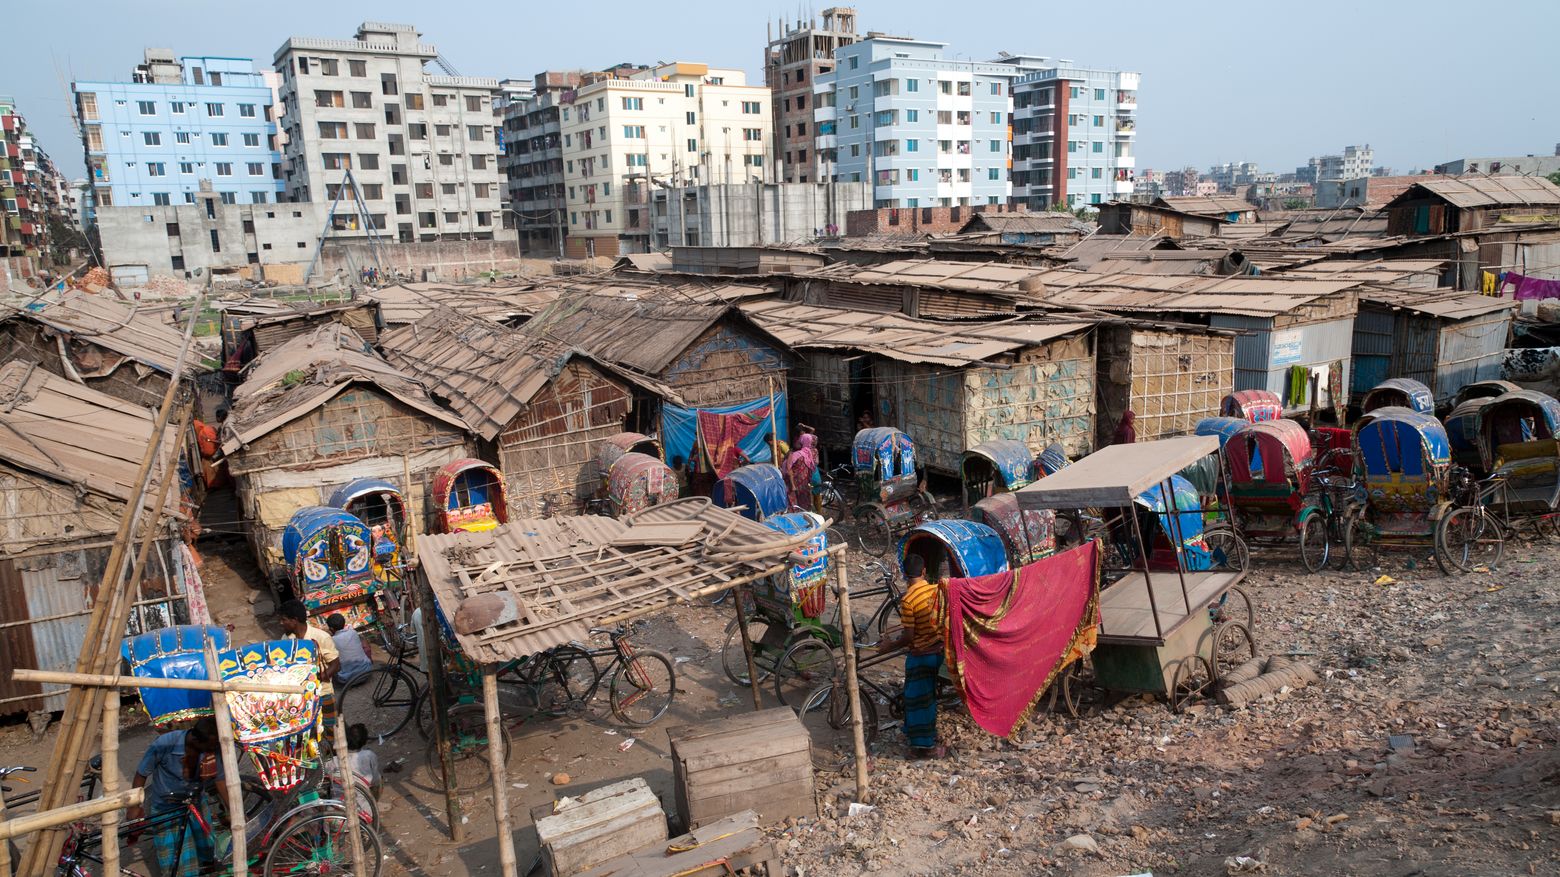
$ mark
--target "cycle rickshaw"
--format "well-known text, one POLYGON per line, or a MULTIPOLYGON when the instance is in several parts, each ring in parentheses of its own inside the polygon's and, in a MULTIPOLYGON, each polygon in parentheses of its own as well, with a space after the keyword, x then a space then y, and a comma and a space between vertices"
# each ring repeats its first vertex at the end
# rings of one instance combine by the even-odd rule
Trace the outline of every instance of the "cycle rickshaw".
POLYGON ((369 527, 372 538, 372 552, 375 576, 383 587, 399 590, 404 574, 404 549, 407 531, 408 513, 404 496, 394 484, 384 479, 365 478, 355 480, 335 490, 326 505, 345 510, 369 527))
POLYGON ((480 460, 468 458, 450 462, 436 472, 432 485, 433 500, 437 511, 437 533, 482 532, 493 529, 508 521, 507 489, 503 474, 496 468, 480 460))
POLYGON ((1031 483, 1065 468, 1071 464, 1064 448, 1060 443, 1052 443, 1035 456, 1031 470, 1031 483))
POLYGON ((898 538, 916 524, 933 516, 936 502, 921 486, 914 443, 908 435, 892 427, 876 427, 859 431, 853 441, 852 462, 859 488, 859 503, 852 511, 858 534, 866 551, 880 557, 886 554, 898 538))
POLYGON ((607 497, 613 517, 622 518, 677 499, 681 487, 673 470, 658 458, 636 452, 623 454, 614 462, 607 478, 607 497))
POLYGON ((1359 420, 1354 427, 1354 455, 1364 483, 1366 495, 1366 516, 1364 525, 1350 530, 1355 539, 1346 543, 1346 552, 1355 563, 1373 567, 1379 548, 1431 547, 1444 573, 1452 570, 1448 560, 1434 544, 1437 522, 1452 508, 1449 489, 1450 445, 1445 427, 1431 415, 1397 405, 1374 409, 1359 420))
POLYGON ((789 507, 789 492, 783 475, 778 467, 768 463, 745 465, 733 470, 724 478, 717 481, 711 496, 712 502, 718 507, 737 510, 741 516, 762 523, 772 516, 785 513, 789 507))
POLYGON ((1403 407, 1419 413, 1432 413, 1434 409, 1434 397, 1429 387, 1420 381, 1408 378, 1391 378, 1377 385, 1365 394, 1361 406, 1362 413, 1369 413, 1384 407, 1403 407))
POLYGON ((288 576, 295 597, 303 602, 312 616, 321 617, 340 613, 351 627, 366 627, 374 622, 377 610, 375 600, 383 581, 376 573, 373 554, 374 537, 371 529, 355 516, 340 508, 312 505, 294 513, 283 533, 282 548, 288 576))
POLYGON ((902 568, 905 559, 915 554, 924 561, 926 578, 931 581, 945 581, 951 578, 968 578, 1009 571, 1007 546, 996 530, 985 524, 967 520, 944 519, 921 522, 908 532, 900 544, 899 559, 902 568))
POLYGON ((1056 517, 1054 511, 1048 510, 1027 511, 1020 509, 1015 494, 1005 493, 978 500, 969 512, 971 520, 985 525, 997 533, 1002 541, 1010 567, 1018 568, 1054 553, 1057 547, 1056 517))
POLYGON ((961 472, 963 505, 966 513, 981 499, 1022 488, 1034 479, 1034 456, 1026 445, 1017 441, 1000 439, 983 442, 964 452, 961 461, 961 472))
POLYGON ((1254 422, 1277 419, 1283 416, 1282 401, 1278 395, 1268 390, 1256 389, 1235 391, 1223 398, 1219 415, 1254 422))
MULTIPOLYGON (((1286 541, 1297 536, 1302 562, 1310 573, 1326 567, 1334 544, 1346 551, 1348 527, 1358 526, 1359 513, 1363 511, 1363 496, 1356 501, 1318 471, 1329 467, 1315 456, 1310 435, 1295 421, 1282 419, 1247 425, 1232 437, 1224 448, 1229 474, 1231 503, 1238 531, 1248 543, 1255 539, 1286 541)), ((1335 452, 1323 456, 1329 461, 1341 456, 1335 452)), ((1347 468, 1352 473, 1352 458, 1347 468)))
POLYGON ((1491 380, 1477 381, 1466 385, 1457 391, 1452 400, 1452 405, 1454 409, 1464 403, 1474 399, 1497 397, 1505 393, 1520 390, 1519 386, 1509 381, 1493 379, 1491 380))

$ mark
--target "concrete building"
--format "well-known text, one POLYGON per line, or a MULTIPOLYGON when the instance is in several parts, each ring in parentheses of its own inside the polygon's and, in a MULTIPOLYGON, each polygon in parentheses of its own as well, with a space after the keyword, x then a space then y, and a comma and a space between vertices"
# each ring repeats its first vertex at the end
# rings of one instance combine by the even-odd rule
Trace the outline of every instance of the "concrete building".
POLYGON ((945 43, 869 34, 866 39, 836 50, 836 70, 820 76, 814 86, 816 148, 830 179, 841 182, 873 182, 875 207, 964 206, 1006 203, 1010 195, 1010 120, 1013 106, 1010 90, 1016 71, 1006 64, 972 62, 944 57, 945 43))
POLYGON ((1314 178, 1305 181, 1314 183, 1333 180, 1353 180, 1371 176, 1373 165, 1373 149, 1368 144, 1361 146, 1353 145, 1345 147, 1341 154, 1317 156, 1308 163, 1308 169, 1314 167, 1314 178))
POLYGON ((519 103, 511 103, 505 108, 503 120, 505 155, 501 158, 506 179, 509 209, 505 224, 517 228, 522 252, 539 256, 561 256, 568 227, 560 110, 563 96, 581 85, 582 75, 579 71, 549 71, 536 75, 529 97, 519 103))
POLYGON ((814 144, 813 87, 818 78, 834 70, 836 50, 857 41, 855 8, 849 7, 831 7, 823 10, 821 25, 816 19, 798 20, 794 26, 777 21, 778 28, 770 31, 765 56, 765 83, 772 91, 775 151, 783 181, 803 183, 825 179, 814 144))
POLYGON ((625 74, 621 69, 588 75, 578 89, 561 95, 560 118, 568 224, 567 256, 606 256, 649 251, 653 232, 648 209, 652 187, 764 180, 772 146, 770 91, 762 86, 748 86, 743 71, 712 68, 702 63, 674 62, 625 74))
POLYGON ((170 49, 146 49, 143 63, 135 68, 130 82, 73 81, 76 114, 96 206, 165 206, 191 203, 206 184, 226 203, 268 203, 278 200, 281 190, 272 90, 251 59, 194 56, 176 57, 170 49))
POLYGON ((348 209, 333 220, 339 234, 367 236, 368 232, 343 184, 350 169, 364 202, 369 221, 392 240, 403 242, 493 238, 504 201, 493 112, 497 79, 459 76, 412 25, 364 22, 351 40, 293 37, 284 42, 273 58, 282 79, 280 125, 285 135, 283 176, 287 201, 331 201, 343 196, 348 209), (428 64, 435 64, 442 73, 429 72, 428 64))
POLYGON ((1444 175, 1460 175, 1465 173, 1530 175, 1546 177, 1560 172, 1560 145, 1557 145, 1555 155, 1551 156, 1528 155, 1524 156, 1484 157, 1461 158, 1435 165, 1434 173, 1444 175))
POLYGON ((26 276, 46 262, 50 244, 49 220, 51 216, 70 222, 68 205, 62 201, 61 188, 66 185, 63 177, 47 154, 36 142, 13 98, 0 97, 0 258, 15 258, 20 260, 14 267, 26 276))
POLYGON ((1074 208, 1096 205, 1134 194, 1136 126, 1140 73, 1082 67, 1067 59, 1052 61, 1044 57, 1006 55, 998 60, 1019 72, 1013 87, 1013 199, 1033 210, 1044 210, 1059 204, 1074 208))
POLYGON ((1415 183, 1423 181, 1427 175, 1385 176, 1373 175, 1349 180, 1323 180, 1314 186, 1314 207, 1321 209, 1352 207, 1381 208, 1401 194, 1415 183))
POLYGON ((830 227, 844 227, 848 212, 870 208, 870 188, 868 183, 813 183, 757 183, 697 184, 674 188, 657 188, 651 191, 651 213, 657 251, 675 246, 738 247, 805 242, 820 236, 830 227))
POLYGON ((1227 193, 1234 192, 1237 187, 1250 185, 1258 181, 1261 173, 1255 162, 1227 162, 1222 164, 1211 166, 1205 177, 1216 184, 1220 192, 1227 193))

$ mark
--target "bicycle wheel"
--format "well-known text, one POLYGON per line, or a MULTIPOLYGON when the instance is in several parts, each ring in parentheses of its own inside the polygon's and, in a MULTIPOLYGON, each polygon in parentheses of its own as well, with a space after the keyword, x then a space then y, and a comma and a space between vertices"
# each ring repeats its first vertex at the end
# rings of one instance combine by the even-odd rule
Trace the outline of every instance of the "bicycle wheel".
MULTIPOLYGON (((354 873, 355 863, 345 814, 324 813, 298 822, 285 829, 267 849, 262 870, 263 877, 293 877, 300 874, 354 873)), ((378 877, 382 864, 381 842, 377 831, 363 823, 359 831, 363 854, 363 872, 370 877, 378 877)))
POLYGON ((1306 517, 1301 526, 1299 550, 1302 562, 1309 573, 1316 573, 1325 569, 1331 550, 1326 515, 1319 510, 1306 517))
POLYGON ((858 510, 855 515, 857 534, 864 551, 876 557, 884 557, 893 545, 893 533, 885 512, 880 505, 873 504, 858 510))
POLYGON ((1503 553, 1503 536, 1500 525, 1481 505, 1454 509, 1438 522, 1435 533, 1435 557, 1443 572, 1450 575, 1453 571, 1470 572, 1477 568, 1492 570, 1498 566, 1503 553))
POLYGON ((593 657, 586 650, 576 646, 565 645, 554 648, 540 658, 539 671, 533 682, 537 709, 541 713, 555 716, 584 709, 594 693, 599 671, 593 657))
MULTIPOLYGON (((726 638, 721 651, 721 663, 726 676, 734 683, 744 687, 749 686, 748 669, 740 631, 735 621, 728 623, 726 638)), ((775 658, 767 653, 773 650, 762 645, 770 632, 770 623, 761 616, 754 615, 744 621, 754 653, 754 662, 760 684, 768 678, 775 664, 775 658)))
POLYGON ((1233 528, 1226 526, 1216 526, 1204 532, 1204 542, 1208 547, 1213 569, 1220 571, 1244 571, 1248 569, 1250 561, 1249 548, 1246 542, 1233 528))
POLYGON ((338 709, 342 721, 365 724, 370 739, 381 742, 402 730, 413 717, 420 692, 416 681, 405 669, 392 665, 378 665, 346 684, 338 696, 338 709))
MULTIPOLYGON (((799 711, 799 716, 811 739, 811 755, 814 767, 821 771, 842 771, 854 760, 854 744, 844 674, 840 673, 830 680, 820 685, 809 694, 799 711)), ((878 716, 876 704, 866 687, 862 686, 858 691, 863 721, 863 738, 870 749, 878 735, 878 716)))
POLYGON ((1349 568, 1356 571, 1368 571, 1378 568, 1380 564, 1380 534, 1376 526, 1357 514, 1349 520, 1345 532, 1345 551, 1349 568))
MULTIPOLYGON (((488 757, 489 743, 485 709, 482 704, 457 704, 448 711, 449 722, 447 729, 456 789, 463 792, 475 790, 492 779, 488 757)), ((443 774, 437 740, 429 740, 425 755, 425 764, 435 785, 440 785, 443 774)), ((508 731, 500 725, 505 764, 512 758, 512 752, 508 731)))
POLYGON ((808 636, 791 644, 777 663, 774 674, 774 691, 781 703, 795 710, 800 708, 814 688, 834 675, 836 667, 834 652, 826 642, 814 636, 808 636))
POLYGON ((1219 599, 1210 605, 1211 620, 1216 624, 1234 621, 1243 624, 1247 630, 1254 630, 1254 610, 1249 597, 1241 586, 1231 586, 1219 599))
POLYGON ((1253 636, 1248 626, 1238 621, 1228 621, 1217 624, 1213 631, 1212 662, 1212 670, 1215 680, 1221 679, 1233 669, 1255 658, 1257 654, 1257 647, 1253 636))
POLYGON ((665 654, 650 650, 636 649, 626 663, 620 663, 612 678, 609 690, 609 701, 613 714, 623 723, 637 727, 649 726, 661 718, 669 708, 676 696, 676 676, 674 662, 665 654))

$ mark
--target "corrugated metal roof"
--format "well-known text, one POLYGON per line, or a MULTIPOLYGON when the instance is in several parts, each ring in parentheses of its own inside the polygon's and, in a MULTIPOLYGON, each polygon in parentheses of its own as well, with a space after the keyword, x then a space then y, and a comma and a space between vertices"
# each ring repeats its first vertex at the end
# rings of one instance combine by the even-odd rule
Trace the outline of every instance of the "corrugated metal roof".
POLYGON ((742 310, 790 346, 800 349, 814 348, 860 350, 903 362, 959 366, 977 364, 993 357, 1083 331, 1095 324, 1083 321, 1053 322, 944 323, 919 320, 896 314, 867 312, 775 301, 745 303, 742 310))
MULTIPOLYGON (((152 411, 52 374, 29 362, 13 361, 0 366, 0 459, 24 470, 126 503, 134 499, 138 469, 153 433, 156 416, 152 411)), ((175 475, 173 466, 180 446, 176 427, 169 426, 159 449, 160 458, 144 500, 148 509, 155 503, 160 475, 175 475)))
POLYGON ((987 231, 1008 234, 1040 234, 1070 232, 1088 233, 1094 226, 1079 220, 1070 213, 1048 211, 1042 212, 993 213, 977 212, 960 229, 961 233, 987 231))
POLYGON ((601 516, 562 517, 514 521, 487 532, 419 536, 419 564, 446 618, 455 619, 464 601, 485 594, 506 594, 518 611, 512 619, 456 635, 463 654, 483 664, 526 657, 561 643, 587 639, 590 626, 605 626, 668 607, 677 602, 780 567, 802 538, 791 538, 711 504, 706 498, 689 498, 655 507, 635 517, 632 524, 698 523, 701 534, 681 546, 633 545, 630 522, 601 516))
POLYGON ((1515 309, 1518 303, 1513 300, 1467 292, 1459 292, 1448 290, 1423 290, 1392 288, 1368 287, 1360 289, 1361 302, 1369 302, 1395 309, 1407 310, 1448 320, 1459 320, 1505 310, 1515 309))
MULTIPOLYGON (((475 434, 491 441, 524 410, 553 377, 576 355, 589 359, 573 348, 547 339, 525 335, 506 326, 440 307, 416 323, 393 330, 381 338, 380 345, 390 363, 422 382, 456 411, 475 434)), ((592 361, 596 367, 680 404, 680 397, 664 385, 592 361)))
POLYGON ((1500 206, 1539 206, 1560 205, 1560 188, 1544 177, 1513 175, 1462 175, 1430 178, 1416 183, 1392 202, 1420 197, 1415 190, 1423 190, 1439 197, 1460 208, 1500 206))
POLYGON ((504 322, 533 315, 554 301, 558 294, 556 290, 539 286, 535 281, 517 283, 476 285, 443 283, 404 283, 367 291, 366 296, 380 303, 382 318, 386 326, 406 325, 420 320, 437 307, 448 307, 467 314, 495 322, 504 322))
POLYGON ((944 289, 1026 295, 1021 288, 1023 281, 1042 272, 1046 269, 995 262, 952 262, 929 260, 899 260, 875 266, 835 265, 804 275, 840 282, 903 285, 944 289))
POLYGON ((1200 313, 1271 317, 1288 312, 1322 298, 1352 289, 1360 285, 1358 281, 1337 281, 1244 276, 1222 277, 1132 274, 1098 274, 1062 269, 1046 272, 1042 278, 1045 285, 1044 300, 1050 303, 1093 308, 1108 311, 1200 313))
POLYGON ((1202 216, 1223 216, 1229 213, 1255 211, 1256 206, 1240 198, 1226 197, 1170 196, 1156 198, 1152 205, 1164 207, 1184 213, 1202 216))
POLYGON ((464 431, 466 427, 459 417, 436 404, 421 383, 396 368, 372 350, 362 338, 352 330, 333 321, 261 355, 244 370, 244 382, 234 391, 232 408, 222 430, 224 453, 229 454, 319 407, 355 383, 369 383, 412 408, 464 431))
MULTIPOLYGON (((53 300, 41 301, 24 308, 8 307, 4 319, 24 319, 33 321, 69 335, 75 340, 96 345, 166 374, 172 374, 183 345, 182 333, 165 321, 166 307, 142 308, 72 288, 53 300)), ((193 374, 210 369, 210 364, 191 361, 187 373, 193 374)), ((100 374, 110 373, 116 366, 96 370, 100 374)))

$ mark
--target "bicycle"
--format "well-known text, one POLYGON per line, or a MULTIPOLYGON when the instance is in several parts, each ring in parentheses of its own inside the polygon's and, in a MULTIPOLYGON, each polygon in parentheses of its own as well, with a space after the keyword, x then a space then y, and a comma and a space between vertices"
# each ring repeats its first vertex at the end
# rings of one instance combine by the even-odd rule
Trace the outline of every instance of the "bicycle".
POLYGON ((1300 557, 1308 572, 1315 573, 1327 568, 1336 545, 1342 552, 1342 566, 1358 570, 1372 568, 1376 562, 1375 542, 1367 531, 1361 485, 1354 477, 1338 477, 1341 473, 1330 467, 1320 467, 1312 471, 1311 512, 1305 516, 1300 533, 1300 557))
MULTIPOLYGON (((1450 573, 1448 566, 1461 572, 1470 572, 1479 567, 1490 570, 1496 569, 1502 558, 1505 538, 1517 535, 1513 517, 1510 513, 1507 476, 1498 472, 1479 482, 1467 468, 1456 466, 1450 476, 1449 491, 1454 507, 1438 521, 1434 533, 1435 555, 1444 572, 1450 573), (1492 506, 1501 510, 1499 516, 1491 511, 1492 506)), ((1535 532, 1543 533, 1535 521, 1535 532)))
POLYGON ((675 698, 676 671, 673 660, 659 651, 638 648, 631 643, 628 624, 612 628, 591 628, 591 635, 606 634, 610 640, 608 647, 596 648, 577 642, 556 647, 543 655, 531 685, 543 687, 538 693, 539 705, 545 710, 580 711, 592 700, 609 674, 609 702, 613 715, 625 724, 635 727, 646 727, 656 722, 667 712, 675 698), (610 658, 605 668, 597 666, 596 658, 610 658))
POLYGON ((855 506, 855 497, 846 495, 855 491, 854 471, 850 463, 837 466, 827 472, 813 491, 814 503, 820 514, 837 525, 844 522, 846 513, 855 506), (848 485, 843 491, 839 485, 848 485))

